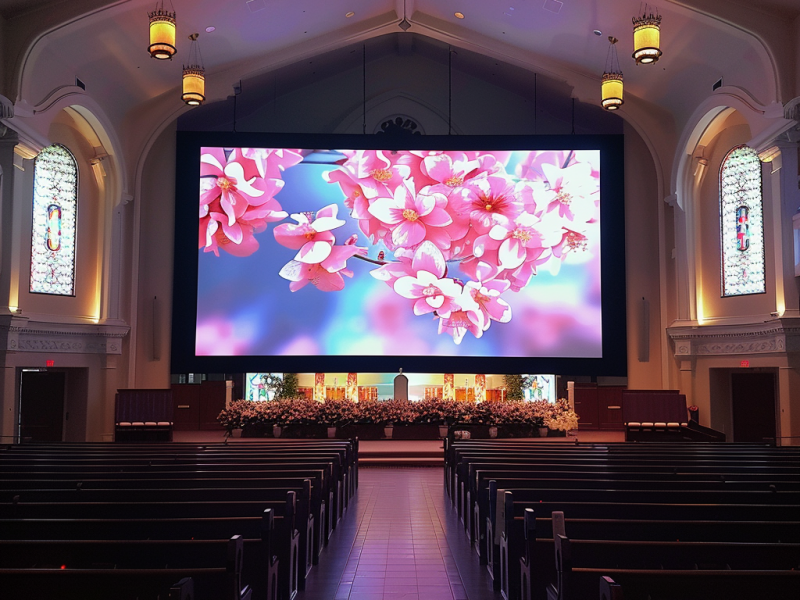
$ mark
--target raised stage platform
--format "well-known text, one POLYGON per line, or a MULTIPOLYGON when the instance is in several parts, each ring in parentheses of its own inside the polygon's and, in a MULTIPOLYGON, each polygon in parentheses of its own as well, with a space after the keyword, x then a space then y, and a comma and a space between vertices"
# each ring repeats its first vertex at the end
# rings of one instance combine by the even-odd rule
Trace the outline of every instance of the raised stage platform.
MULTIPOLYGON (((442 440, 364 440, 359 443, 359 466, 364 467, 444 467, 442 440)), ((624 442, 624 431, 577 431, 573 436, 550 438, 523 438, 527 441, 542 442, 575 443, 576 439, 581 442, 595 443, 624 442)), ((175 431, 173 442, 196 443, 218 443, 224 439, 221 431, 175 431)), ((266 443, 274 438, 230 438, 228 444, 246 444, 251 442, 266 443)), ((291 441, 282 438, 282 442, 291 441)))

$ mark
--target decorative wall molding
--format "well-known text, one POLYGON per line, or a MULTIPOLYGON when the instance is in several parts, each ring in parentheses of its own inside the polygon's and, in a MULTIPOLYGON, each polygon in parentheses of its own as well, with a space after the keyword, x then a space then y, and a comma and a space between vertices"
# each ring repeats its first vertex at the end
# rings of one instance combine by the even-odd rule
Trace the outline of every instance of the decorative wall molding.
POLYGON ((0 351, 13 352, 38 352, 86 354, 120 355, 122 351, 122 339, 128 334, 130 327, 126 325, 112 324, 75 324, 32 321, 27 317, 11 315, 0 315, 0 351))
POLYGON ((668 328, 667 332, 674 344, 674 353, 675 357, 743 355, 800 352, 800 318, 778 318, 758 323, 732 325, 692 326, 682 325, 668 328))

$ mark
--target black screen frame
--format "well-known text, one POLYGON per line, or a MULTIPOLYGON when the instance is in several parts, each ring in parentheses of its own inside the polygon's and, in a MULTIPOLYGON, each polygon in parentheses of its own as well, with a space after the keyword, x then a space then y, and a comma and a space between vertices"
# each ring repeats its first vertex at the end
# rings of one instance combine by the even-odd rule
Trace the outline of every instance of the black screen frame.
POLYGON ((177 132, 176 161, 175 228, 172 327, 171 373, 299 372, 354 372, 391 373, 403 369, 407 372, 432 373, 548 373, 623 377, 627 375, 624 190, 624 148, 623 135, 472 136, 431 136, 409 135, 395 137, 380 135, 286 134, 229 132, 177 132), (602 358, 454 356, 322 356, 195 356, 198 265, 197 231, 199 222, 192 229, 180 215, 197 215, 200 173, 200 147, 304 148, 390 150, 599 150, 601 165, 600 194, 601 252, 602 358))

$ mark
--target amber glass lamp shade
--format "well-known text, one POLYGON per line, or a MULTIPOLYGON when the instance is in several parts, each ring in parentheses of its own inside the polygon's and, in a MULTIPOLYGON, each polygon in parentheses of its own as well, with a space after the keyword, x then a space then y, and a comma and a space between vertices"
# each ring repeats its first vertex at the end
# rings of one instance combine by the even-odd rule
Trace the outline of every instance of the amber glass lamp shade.
POLYGON ((182 100, 188 105, 193 106, 198 106, 203 103, 205 99, 204 90, 204 69, 195 65, 183 68, 182 100))
POLYGON ((623 79, 621 73, 604 73, 602 79, 601 91, 603 108, 610 110, 616 110, 624 103, 623 98, 623 79))
POLYGON ((662 53, 660 49, 660 25, 661 19, 660 15, 654 16, 653 14, 633 19, 634 27, 634 51, 632 55, 637 64, 649 64, 657 62, 662 53))
POLYGON ((167 59, 171 59, 177 52, 175 45, 176 37, 176 26, 175 13, 160 9, 148 14, 150 21, 149 29, 150 39, 149 50, 151 57, 162 60, 167 59))

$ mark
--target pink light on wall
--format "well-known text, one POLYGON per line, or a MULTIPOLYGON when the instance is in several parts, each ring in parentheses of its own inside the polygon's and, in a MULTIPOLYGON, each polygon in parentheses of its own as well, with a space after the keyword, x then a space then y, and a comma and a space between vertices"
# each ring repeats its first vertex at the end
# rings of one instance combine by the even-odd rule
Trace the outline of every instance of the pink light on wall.
POLYGON ((354 402, 358 400, 357 373, 347 373, 346 394, 346 400, 354 402))
POLYGON ((454 388, 454 374, 450 373, 445 373, 444 376, 443 395, 443 399, 452 401, 455 399, 454 388))
POLYGON ((314 400, 320 402, 324 401, 326 397, 325 378, 325 373, 315 373, 314 400))
POLYGON ((474 394, 476 402, 482 402, 486 400, 486 374, 476 374, 475 379, 474 394))

